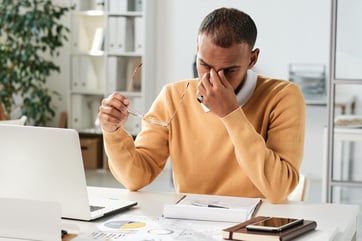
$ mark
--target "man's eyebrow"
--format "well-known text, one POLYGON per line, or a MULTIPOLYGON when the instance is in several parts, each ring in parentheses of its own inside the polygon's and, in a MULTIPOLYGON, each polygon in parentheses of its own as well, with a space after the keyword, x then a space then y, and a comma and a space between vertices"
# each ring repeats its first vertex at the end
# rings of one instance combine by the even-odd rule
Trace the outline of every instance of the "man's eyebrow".
POLYGON ((203 62, 201 63, 208 66, 209 67, 213 67, 205 62, 205 61, 200 58, 199 57, 200 62, 203 62))
POLYGON ((240 68, 242 66, 237 65, 233 65, 233 66, 226 67, 221 69, 222 70, 227 70, 240 68))
MULTIPOLYGON (((227 70, 240 68, 242 66, 237 65, 233 65, 231 66, 225 67, 215 71, 217 71, 217 72, 221 70, 227 70)), ((201 64, 203 64, 211 68, 215 68, 214 67, 210 65, 200 58, 199 57, 199 61, 203 63, 201 64)))

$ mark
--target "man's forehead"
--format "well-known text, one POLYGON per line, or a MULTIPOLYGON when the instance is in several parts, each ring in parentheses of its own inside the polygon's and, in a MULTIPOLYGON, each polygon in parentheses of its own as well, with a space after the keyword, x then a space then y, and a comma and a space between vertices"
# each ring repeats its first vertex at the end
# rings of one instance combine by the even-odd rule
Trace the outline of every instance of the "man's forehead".
POLYGON ((197 44, 197 51, 203 55, 204 55, 203 59, 206 61, 207 57, 205 56, 210 56, 224 59, 228 58, 232 59, 236 59, 245 56, 247 56, 251 53, 250 48, 248 44, 243 42, 244 43, 236 43, 227 48, 222 47, 217 45, 212 41, 212 37, 207 36, 207 35, 202 34, 198 37, 197 44))

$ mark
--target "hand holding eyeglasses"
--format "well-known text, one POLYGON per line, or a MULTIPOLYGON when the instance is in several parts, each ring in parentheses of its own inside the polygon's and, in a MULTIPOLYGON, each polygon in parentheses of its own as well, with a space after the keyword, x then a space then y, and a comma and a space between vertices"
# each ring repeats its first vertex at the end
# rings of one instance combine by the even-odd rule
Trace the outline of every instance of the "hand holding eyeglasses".
MULTIPOLYGON (((120 127, 124 125, 128 118, 129 114, 140 118, 146 121, 151 124, 158 126, 164 127, 168 127, 175 116, 179 107, 182 103, 185 94, 189 86, 189 81, 185 87, 185 88, 180 97, 180 102, 174 112, 167 121, 163 121, 150 117, 131 108, 129 105, 130 104, 128 98, 124 96, 119 93, 114 93, 107 98, 103 100, 99 110, 98 118, 100 122, 102 127, 104 131, 112 132, 116 130, 120 127)), ((142 63, 140 63, 135 69, 127 86, 131 86, 134 81, 137 71, 142 67, 142 63)))
POLYGON ((104 131, 112 132, 124 125, 127 120, 129 115, 128 108, 129 102, 128 98, 124 96, 119 93, 115 92, 103 100, 101 105, 99 109, 98 118, 100 122, 102 127, 104 131))

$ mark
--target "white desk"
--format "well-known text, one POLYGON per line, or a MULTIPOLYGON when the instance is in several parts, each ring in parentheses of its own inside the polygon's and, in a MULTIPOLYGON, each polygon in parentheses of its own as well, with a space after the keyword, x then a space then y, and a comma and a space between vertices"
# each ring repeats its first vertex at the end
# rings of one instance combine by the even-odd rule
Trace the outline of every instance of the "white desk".
MULTIPOLYGON (((321 241, 328 240, 339 241, 356 240, 357 216, 360 208, 356 205, 328 204, 321 204, 297 202, 289 202, 285 204, 270 204, 265 200, 255 215, 276 216, 300 217, 317 221, 317 231, 309 233, 296 240, 321 241)), ((164 204, 169 203, 175 203, 181 195, 173 193, 137 192, 130 192, 124 189, 107 188, 99 187, 88 187, 89 191, 103 197, 110 198, 121 198, 133 200, 138 202, 138 206, 133 208, 128 211, 117 214, 108 218, 104 218, 93 222, 85 222, 62 219, 62 223, 64 228, 76 226, 79 231, 83 233, 90 233, 97 230, 97 226, 109 219, 126 215, 153 216, 161 216, 164 204)), ((225 223, 225 228, 231 225, 230 223, 225 223)), ((221 238, 221 229, 220 236, 221 238)))

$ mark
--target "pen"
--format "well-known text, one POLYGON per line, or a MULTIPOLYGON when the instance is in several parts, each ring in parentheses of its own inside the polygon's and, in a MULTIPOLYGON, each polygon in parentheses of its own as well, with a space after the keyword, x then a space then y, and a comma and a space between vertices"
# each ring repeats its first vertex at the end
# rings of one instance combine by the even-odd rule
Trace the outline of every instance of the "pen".
POLYGON ((218 208, 222 208, 227 209, 229 208, 224 206, 213 204, 205 204, 198 202, 193 202, 192 205, 202 207, 218 208))

